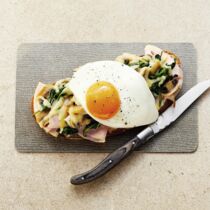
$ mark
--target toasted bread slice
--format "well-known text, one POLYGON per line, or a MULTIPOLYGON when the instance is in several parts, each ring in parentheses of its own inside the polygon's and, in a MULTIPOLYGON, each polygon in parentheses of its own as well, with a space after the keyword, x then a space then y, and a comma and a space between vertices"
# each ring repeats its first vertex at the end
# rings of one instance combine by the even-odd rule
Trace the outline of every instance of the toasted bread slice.
MULTIPOLYGON (((47 84, 39 83, 35 91, 31 104, 31 109, 34 117, 39 126, 45 130, 45 132, 55 137, 62 135, 68 139, 73 135, 78 135, 86 139, 100 143, 106 142, 105 141, 106 136, 111 136, 120 134, 126 131, 128 129, 116 129, 103 126, 97 127, 97 121, 96 123, 96 127, 91 127, 95 122, 92 124, 91 120, 80 105, 75 99, 72 92, 70 90, 66 90, 65 85, 71 78, 66 79, 57 81, 56 83, 47 84), (90 130, 91 135, 85 135, 83 130, 77 127, 79 125, 84 128, 90 125, 91 129, 98 130, 97 135, 90 130), (55 103, 52 98, 53 94, 57 101, 55 103), (68 115, 71 115, 71 121, 68 121, 68 115), (58 113, 57 108, 61 108, 58 113), (52 117, 56 115, 58 117, 52 117)), ((116 60, 132 67, 138 71, 146 80, 156 100, 158 112, 160 113, 164 112, 171 104, 175 104, 175 98, 182 88, 183 78, 183 72, 181 66, 181 62, 177 55, 167 50, 162 50, 154 46, 148 45, 145 48, 145 55, 141 56, 125 53, 117 57, 116 60), (170 71, 170 75, 167 75, 167 79, 163 80, 161 86, 157 86, 157 76, 162 68, 163 74, 165 70, 170 71), (156 91, 155 86, 156 85, 159 92, 156 91), (153 77, 156 79, 151 79, 153 77)))

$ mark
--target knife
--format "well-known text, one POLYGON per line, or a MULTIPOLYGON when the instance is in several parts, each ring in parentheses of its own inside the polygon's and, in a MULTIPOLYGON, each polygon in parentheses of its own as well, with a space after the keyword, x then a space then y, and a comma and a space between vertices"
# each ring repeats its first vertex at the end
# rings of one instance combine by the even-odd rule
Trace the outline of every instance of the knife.
POLYGON ((130 154, 138 147, 144 144, 155 135, 171 124, 200 96, 210 87, 210 79, 205 81, 201 82, 196 85, 189 90, 181 97, 176 101, 176 106, 171 106, 163 113, 159 117, 156 122, 150 125, 142 131, 134 138, 129 141, 124 145, 119 148, 110 154, 101 162, 94 168, 84 173, 77 175, 73 176, 70 181, 73 185, 78 185, 90 182, 100 177, 106 173, 119 163, 126 157, 130 154))

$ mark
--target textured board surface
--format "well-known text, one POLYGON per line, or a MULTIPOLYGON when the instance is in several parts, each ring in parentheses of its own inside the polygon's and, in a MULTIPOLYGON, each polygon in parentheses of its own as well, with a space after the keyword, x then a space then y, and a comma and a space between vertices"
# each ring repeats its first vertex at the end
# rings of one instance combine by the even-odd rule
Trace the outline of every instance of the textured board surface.
MULTIPOLYGON (((143 54, 145 43, 65 43, 61 44, 41 43, 39 44, 24 44, 19 47, 17 55, 16 90, 16 105, 15 128, 15 143, 16 149, 20 152, 108 152, 112 151, 120 146, 139 132, 139 128, 133 129, 123 134, 109 138, 105 144, 96 144, 79 138, 75 138, 71 140, 66 140, 62 138, 56 139, 46 134, 38 126, 32 116, 30 108, 31 97, 33 96, 35 88, 38 82, 49 83, 67 77, 71 77, 73 69, 88 62, 100 60, 114 60, 114 58, 124 52, 128 52, 136 54, 143 54)), ((190 109, 183 114, 172 126, 156 136, 149 143, 138 149, 142 152, 192 152, 196 150, 198 145, 198 129, 197 110, 194 104, 190 109)), ((178 55, 182 61, 184 73, 184 85, 180 95, 193 86, 196 82, 196 71, 197 67, 196 58, 196 51, 192 44, 188 43, 154 43, 159 47, 170 50, 178 55)))

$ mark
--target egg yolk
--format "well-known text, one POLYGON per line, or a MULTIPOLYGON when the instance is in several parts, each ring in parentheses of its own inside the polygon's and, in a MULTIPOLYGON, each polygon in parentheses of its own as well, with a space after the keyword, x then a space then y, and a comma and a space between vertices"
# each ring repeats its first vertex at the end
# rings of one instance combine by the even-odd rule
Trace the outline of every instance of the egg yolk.
POLYGON ((119 95, 117 90, 111 83, 103 81, 99 81, 90 86, 86 94, 86 99, 87 107, 90 113, 94 116, 100 119, 108 119, 114 116, 118 111, 120 107, 120 100, 119 95))

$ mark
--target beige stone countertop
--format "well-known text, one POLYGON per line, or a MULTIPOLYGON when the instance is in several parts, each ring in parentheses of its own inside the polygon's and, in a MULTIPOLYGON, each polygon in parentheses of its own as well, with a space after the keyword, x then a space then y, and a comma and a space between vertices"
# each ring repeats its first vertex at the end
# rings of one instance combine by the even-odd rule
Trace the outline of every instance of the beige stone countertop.
POLYGON ((74 186, 69 184, 69 178, 73 175, 91 168, 97 164, 107 154, 21 154, 16 151, 14 145, 15 82, 16 66, 16 52, 19 45, 25 42, 130 42, 192 42, 197 50, 198 56, 198 81, 210 78, 210 1, 198 0, 193 1, 187 0, 180 1, 154 0, 147 1, 137 0, 109 0, 105 1, 83 0, 61 0, 57 1, 49 0, 0 0, 0 112, 0 209, 14 209, 23 210, 38 209, 43 210, 47 209, 94 210, 150 210, 157 209, 164 210, 177 209, 206 210, 210 209, 210 90, 198 101, 199 111, 199 147, 196 153, 190 154, 142 154, 137 152, 100 180, 81 186, 74 186))

